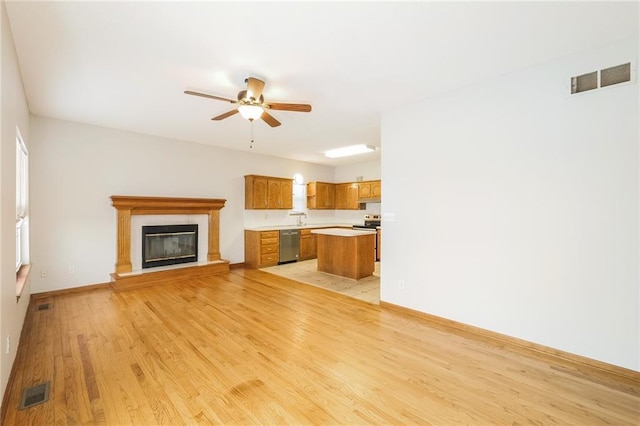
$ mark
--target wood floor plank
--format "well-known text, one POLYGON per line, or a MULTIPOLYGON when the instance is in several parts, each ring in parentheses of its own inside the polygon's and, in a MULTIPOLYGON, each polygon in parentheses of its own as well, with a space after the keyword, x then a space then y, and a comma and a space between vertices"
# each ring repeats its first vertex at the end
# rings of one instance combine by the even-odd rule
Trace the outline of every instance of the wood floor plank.
POLYGON ((50 296, 51 310, 38 312, 33 304, 29 309, 16 362, 16 371, 8 399, 10 403, 3 424, 179 425, 210 424, 524 424, 636 425, 640 423, 640 385, 636 377, 590 376, 578 366, 550 362, 548 358, 511 350, 419 318, 260 271, 240 268, 221 276, 129 290, 116 293, 107 288, 50 296), (51 381, 51 401, 18 411, 21 389, 47 379, 51 381))

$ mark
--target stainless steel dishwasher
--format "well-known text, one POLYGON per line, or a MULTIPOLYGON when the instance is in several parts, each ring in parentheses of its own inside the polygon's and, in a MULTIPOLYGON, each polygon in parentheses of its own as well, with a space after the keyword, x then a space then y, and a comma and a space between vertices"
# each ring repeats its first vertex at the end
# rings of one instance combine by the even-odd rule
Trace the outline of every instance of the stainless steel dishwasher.
POLYGON ((300 233, 299 229, 289 229, 285 230, 279 230, 279 264, 297 261, 299 256, 300 237, 300 233))

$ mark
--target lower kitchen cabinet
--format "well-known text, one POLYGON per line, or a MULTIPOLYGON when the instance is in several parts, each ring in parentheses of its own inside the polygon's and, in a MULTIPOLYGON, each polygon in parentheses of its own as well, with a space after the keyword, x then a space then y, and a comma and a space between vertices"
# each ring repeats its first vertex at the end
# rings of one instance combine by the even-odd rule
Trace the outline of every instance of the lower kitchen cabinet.
POLYGON ((317 257, 317 237, 315 234, 311 234, 311 229, 302 229, 300 232, 300 253, 299 260, 306 260, 313 259, 317 257))
POLYGON ((279 258, 279 231, 253 231, 245 230, 245 243, 244 247, 245 253, 245 267, 258 268, 277 265, 279 258))

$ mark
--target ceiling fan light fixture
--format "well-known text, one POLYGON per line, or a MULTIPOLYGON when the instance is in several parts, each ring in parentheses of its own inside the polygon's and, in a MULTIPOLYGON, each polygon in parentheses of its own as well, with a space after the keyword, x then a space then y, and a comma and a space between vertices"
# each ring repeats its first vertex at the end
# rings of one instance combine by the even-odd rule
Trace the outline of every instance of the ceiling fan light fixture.
POLYGON ((259 106, 255 105, 242 105, 237 108, 242 117, 248 120, 253 120, 257 119, 261 117, 263 113, 263 108, 259 106))
POLYGON ((325 152, 325 156, 331 158, 338 158, 343 157, 365 153, 375 151, 376 147, 370 145, 361 144, 357 145, 349 146, 330 150, 325 152))

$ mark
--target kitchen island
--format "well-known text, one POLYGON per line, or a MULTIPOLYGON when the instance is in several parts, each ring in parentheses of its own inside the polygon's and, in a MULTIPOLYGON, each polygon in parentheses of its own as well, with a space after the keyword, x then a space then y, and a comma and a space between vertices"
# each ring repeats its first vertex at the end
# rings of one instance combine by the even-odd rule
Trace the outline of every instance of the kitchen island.
POLYGON ((333 228, 311 230, 312 234, 317 234, 317 270, 357 280, 372 275, 375 267, 375 246, 376 230, 333 228))

